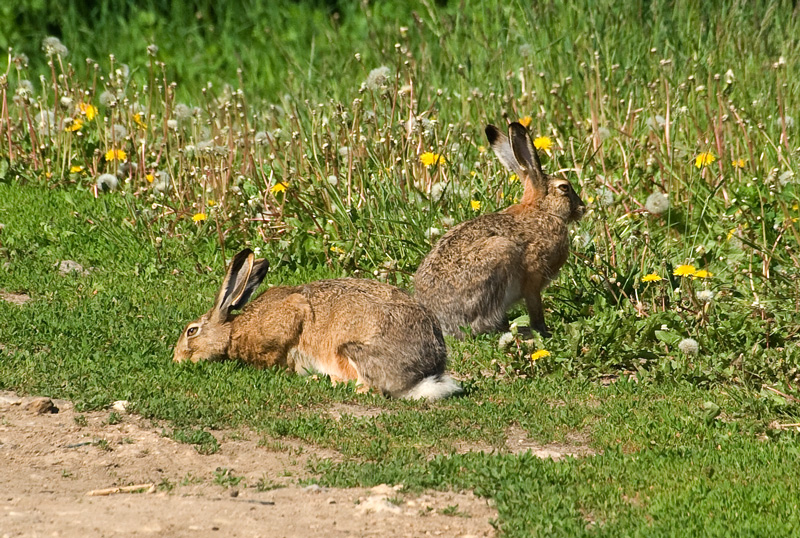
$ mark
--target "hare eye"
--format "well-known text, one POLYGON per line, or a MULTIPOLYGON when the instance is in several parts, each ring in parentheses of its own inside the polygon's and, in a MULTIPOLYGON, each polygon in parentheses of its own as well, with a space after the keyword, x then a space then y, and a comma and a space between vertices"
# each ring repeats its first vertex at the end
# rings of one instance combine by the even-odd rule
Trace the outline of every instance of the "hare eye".
POLYGON ((194 336, 197 332, 198 331, 198 327, 194 326, 188 328, 186 333, 188 337, 190 337, 194 336))
POLYGON ((557 187, 564 193, 568 193, 569 191, 569 186, 566 184, 562 184, 557 187))

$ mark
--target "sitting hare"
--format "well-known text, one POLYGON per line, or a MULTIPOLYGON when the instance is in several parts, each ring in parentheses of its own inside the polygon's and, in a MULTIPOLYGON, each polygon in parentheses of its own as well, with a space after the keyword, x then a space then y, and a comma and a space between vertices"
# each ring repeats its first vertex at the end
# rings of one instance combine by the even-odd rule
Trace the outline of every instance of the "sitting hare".
POLYGON ((470 327, 473 333, 482 333, 502 329, 506 324, 506 310, 521 297, 525 299, 532 327, 544 336, 550 336, 544 321, 541 292, 556 275, 567 259, 569 250, 568 223, 582 219, 586 207, 567 180, 546 175, 543 171, 536 151, 524 126, 515 122, 510 125, 508 138, 492 125, 486 126, 486 134, 493 149, 502 164, 524 181, 524 192, 521 202, 499 213, 483 215, 457 225, 442 237, 422 262, 415 276, 416 298, 436 314, 445 334, 463 338, 460 327, 470 327))
POLYGON ((445 373, 446 349, 440 327, 434 315, 405 292, 390 285, 371 280, 351 279, 322 280, 294 287, 280 286, 268 289, 237 315, 230 312, 242 308, 264 278, 268 268, 267 260, 255 260, 251 250, 243 250, 234 257, 211 310, 185 328, 175 347, 174 361, 238 359, 255 365, 267 367, 278 365, 301 373, 316 372, 329 375, 333 382, 355 380, 362 392, 373 388, 392 397, 433 400, 446 397, 460 391, 459 385, 445 373))

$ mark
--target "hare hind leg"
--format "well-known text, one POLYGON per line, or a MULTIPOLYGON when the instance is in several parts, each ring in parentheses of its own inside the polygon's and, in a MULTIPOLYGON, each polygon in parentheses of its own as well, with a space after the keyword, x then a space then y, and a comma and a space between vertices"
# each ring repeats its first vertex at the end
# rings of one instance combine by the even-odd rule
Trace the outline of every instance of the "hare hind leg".
POLYGON ((551 335, 545 323, 541 292, 544 286, 543 280, 539 277, 534 277, 526 280, 523 289, 523 293, 530 320, 530 327, 538 332, 544 337, 550 337, 551 335))

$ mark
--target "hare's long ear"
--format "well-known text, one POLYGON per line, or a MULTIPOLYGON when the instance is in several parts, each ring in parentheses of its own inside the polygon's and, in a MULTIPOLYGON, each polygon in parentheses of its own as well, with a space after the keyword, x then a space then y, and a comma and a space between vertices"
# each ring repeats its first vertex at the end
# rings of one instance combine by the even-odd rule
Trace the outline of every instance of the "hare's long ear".
POLYGON ((518 122, 514 122, 509 125, 509 138, 514 157, 519 165, 523 168, 537 198, 546 196, 547 191, 547 186, 548 180, 542 169, 538 154, 533 144, 526 128, 518 122))
POLYGON ((243 294, 253 268, 254 262, 254 255, 251 250, 245 249, 238 253, 232 260, 229 266, 224 280, 217 294, 214 306, 212 309, 213 317, 221 321, 226 320, 232 307, 243 294))
POLYGON ((508 138, 494 125, 486 125, 485 132, 488 140, 495 154, 502 165, 519 176, 521 176, 523 171, 521 166, 517 161, 508 138))
POLYGON ((260 259, 254 261, 250 274, 244 287, 231 304, 230 307, 231 310, 237 310, 243 308, 263 280, 269 268, 269 262, 264 259, 260 259))

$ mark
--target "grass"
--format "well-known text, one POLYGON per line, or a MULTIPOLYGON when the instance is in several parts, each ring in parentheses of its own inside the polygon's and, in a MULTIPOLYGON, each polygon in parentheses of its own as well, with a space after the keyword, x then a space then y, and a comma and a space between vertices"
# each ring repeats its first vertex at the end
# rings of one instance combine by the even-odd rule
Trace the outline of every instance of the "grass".
MULTIPOLYGON (((500 529, 507 536, 662 536, 790 534, 797 525, 798 490, 791 473, 798 459, 799 347, 797 136, 797 20, 789 3, 635 3, 623 16, 606 5, 566 3, 456 6, 425 3, 326 6, 292 5, 283 10, 197 8, 197 14, 107 1, 89 15, 72 6, 54 21, 70 54, 45 56, 33 25, 27 34, 0 26, 0 35, 14 50, 0 90, 0 224, 0 289, 32 296, 23 306, 0 302, 0 388, 73 399, 81 410, 105 408, 117 400, 130 400, 137 412, 167 424, 164 433, 210 454, 218 449, 217 429, 247 426, 268 437, 297 439, 342 453, 344 462, 312 461, 318 482, 339 486, 403 483, 408 488, 468 488, 497 502, 500 529), (435 238, 456 222, 509 205, 522 190, 484 146, 482 126, 530 116, 532 133, 550 138, 552 149, 541 154, 546 169, 568 175, 592 211, 573 231, 573 255, 545 296, 553 339, 485 336, 449 344, 451 369, 464 380, 466 395, 433 405, 358 395, 350 387, 234 364, 172 365, 171 348, 185 322, 208 308, 230 255, 246 244, 271 260, 270 285, 354 274, 405 285, 435 238), (555 462, 503 452, 510 432, 521 432, 535 443, 580 443, 597 455, 555 462), (331 415, 327 410, 338 404, 375 407, 375 416, 331 415), (70 258, 90 271, 60 275, 57 265, 70 258), (655 193, 667 195, 668 207, 659 209, 646 200, 655 193), (441 154, 445 162, 425 166, 423 153, 441 154), (93 119, 78 104, 97 107, 93 119)), ((509 315, 525 324, 519 309, 509 315)))

